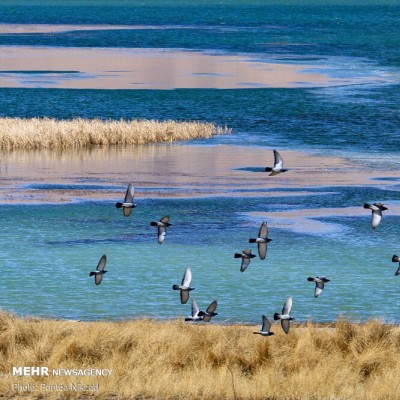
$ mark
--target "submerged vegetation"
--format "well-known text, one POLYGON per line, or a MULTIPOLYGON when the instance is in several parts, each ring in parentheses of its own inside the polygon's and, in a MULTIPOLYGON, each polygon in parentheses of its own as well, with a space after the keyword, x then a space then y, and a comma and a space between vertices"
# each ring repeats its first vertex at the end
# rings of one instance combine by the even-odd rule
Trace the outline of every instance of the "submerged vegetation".
POLYGON ((87 119, 59 120, 47 118, 33 118, 29 119, 15 118, 0 118, 0 150, 25 149, 23 150, 85 148, 93 146, 104 146, 127 145, 177 141, 208 138, 216 134, 230 133, 230 129, 223 127, 216 127, 213 123, 145 120, 115 120, 87 119))
POLYGON ((78 322, 19 318, 3 312, 0 316, 0 391, 7 399, 25 395, 31 398, 94 398, 143 399, 353 399, 399 399, 400 391, 398 377, 400 373, 400 328, 377 321, 358 324, 340 320, 330 326, 318 326, 311 323, 304 325, 293 325, 289 335, 284 334, 280 325, 273 325, 274 337, 263 337, 253 334, 259 327, 238 325, 191 324, 180 321, 163 321, 141 320, 117 322, 78 322), (111 369, 111 376, 53 376, 51 370, 60 369, 111 369), (11 374, 12 366, 45 366, 49 368, 49 376, 16 377, 11 374), (94 387, 96 391, 40 390, 40 385, 69 385, 77 383, 94 387), (37 390, 23 392, 12 387, 17 383, 21 385, 36 384, 37 390))

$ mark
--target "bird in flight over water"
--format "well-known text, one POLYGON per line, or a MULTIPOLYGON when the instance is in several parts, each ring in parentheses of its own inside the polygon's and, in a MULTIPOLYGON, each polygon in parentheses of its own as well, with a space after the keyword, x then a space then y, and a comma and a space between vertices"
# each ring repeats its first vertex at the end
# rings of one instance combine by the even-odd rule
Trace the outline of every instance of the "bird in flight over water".
POLYGON ((189 298, 189 292, 195 288, 190 287, 191 282, 192 278, 192 274, 191 270, 188 266, 185 270, 185 271, 184 275, 182 279, 181 285, 173 285, 173 290, 180 290, 180 294, 181 304, 186 304, 189 298))
POLYGON ((381 203, 375 203, 371 204, 365 203, 364 206, 365 209, 370 209, 372 212, 372 216, 371 225, 374 230, 377 227, 381 221, 382 217, 382 212, 386 210, 389 210, 381 203))
POLYGON ((234 254, 234 258, 242 258, 242 261, 240 271, 243 272, 244 272, 250 263, 251 258, 257 257, 256 256, 252 254, 251 255, 252 251, 251 249, 245 249, 247 250, 243 250, 242 253, 236 253, 234 254))
POLYGON ((262 223, 259 230, 258 237, 254 239, 254 238, 249 239, 249 243, 257 243, 258 247, 258 253, 261 260, 264 260, 266 256, 268 243, 269 242, 273 240, 268 238, 268 231, 267 222, 262 222, 262 223))
POLYGON ((158 243, 161 244, 164 242, 166 235, 166 228, 170 226, 172 226, 173 225, 169 223, 170 218, 169 216, 165 216, 161 218, 160 221, 154 222, 154 221, 149 224, 152 226, 157 226, 158 228, 158 243))
POLYGON ((106 255, 103 255, 100 259, 97 266, 96 271, 94 271, 90 272, 89 276, 95 276, 95 284, 99 286, 102 281, 102 278, 103 276, 107 271, 104 269, 106 265, 107 260, 106 255))
POLYGON ((313 277, 309 277, 308 276, 307 281, 315 282, 316 283, 315 287, 314 296, 317 297, 321 294, 323 289, 324 289, 324 285, 325 283, 331 281, 324 276, 318 276, 314 278, 313 277))
POLYGON ((399 266, 395 273, 396 276, 400 274, 400 257, 396 255, 393 255, 392 260, 392 262, 399 262, 399 266))
POLYGON ((125 195, 124 202, 118 202, 115 204, 116 208, 122 208, 123 210, 123 215, 126 217, 130 216, 132 212, 132 209, 136 207, 137 205, 133 203, 134 197, 134 188, 132 184, 129 184, 125 195))
POLYGON ((265 170, 267 172, 272 172, 268 175, 271 176, 276 175, 280 173, 286 172, 288 170, 283 168, 283 160, 279 153, 275 150, 273 150, 274 156, 274 165, 271 169, 271 167, 266 167, 265 170))

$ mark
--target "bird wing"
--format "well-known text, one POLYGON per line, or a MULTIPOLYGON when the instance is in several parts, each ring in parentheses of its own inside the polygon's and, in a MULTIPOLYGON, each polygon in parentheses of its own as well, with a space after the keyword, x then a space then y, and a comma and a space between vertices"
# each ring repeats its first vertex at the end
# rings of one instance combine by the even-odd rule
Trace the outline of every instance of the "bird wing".
POLYGON ((384 205, 383 203, 379 202, 378 203, 374 203, 374 205, 382 211, 387 210, 388 210, 384 205))
POLYGON ((206 315, 208 314, 204 315, 203 320, 205 322, 209 322, 211 319, 211 315, 206 315))
POLYGON ((164 224, 168 222, 169 222, 170 218, 169 216, 165 216, 161 218, 160 221, 160 222, 164 224))
POLYGON ((291 321, 282 319, 281 322, 282 329, 283 329, 286 334, 288 334, 290 326, 290 322, 291 321))
POLYGON ((268 318, 264 315, 262 315, 262 326, 261 331, 264 332, 269 332, 271 327, 271 323, 268 318))
POLYGON ((262 222, 262 223, 259 230, 258 237, 263 239, 267 239, 268 235, 268 231, 267 222, 262 222))
POLYGON ((186 304, 189 298, 189 291, 185 290, 181 290, 180 293, 181 304, 186 304))
POLYGON ((396 276, 400 274, 400 263, 399 266, 395 273, 396 276))
POLYGON ((274 151, 274 168, 278 169, 282 169, 283 167, 283 160, 279 153, 275 150, 274 151))
POLYGON ((100 285, 100 284, 102 281, 102 276, 104 275, 100 274, 96 274, 95 277, 95 283, 96 285, 100 285))
POLYGON ((185 270, 185 272, 182 281, 182 286, 189 287, 190 287, 191 282, 192 278, 192 273, 190 268, 188 266, 185 270))
POLYGON ((263 242, 265 243, 258 243, 258 253, 261 260, 264 260, 266 256, 267 250, 267 242, 263 242))
POLYGON ((250 263, 250 258, 246 258, 242 257, 241 269, 239 270, 242 272, 244 272, 250 263))
POLYGON ((134 195, 134 188, 132 184, 129 184, 127 189, 124 201, 124 203, 133 203, 134 195))
POLYGON ((129 217, 130 216, 132 212, 132 208, 130 207, 123 207, 123 214, 125 217, 129 217))
POLYGON ((291 311, 292 305, 292 297, 289 297, 286 301, 283 307, 282 312, 283 315, 289 315, 291 311))
POLYGON ((103 271, 106 265, 107 260, 106 255, 103 255, 100 259, 97 266, 96 270, 99 271, 103 271))
POLYGON ((195 300, 194 299, 192 300, 191 309, 192 310, 191 315, 193 317, 197 317, 200 311, 200 310, 195 300))
POLYGON ((251 255, 252 251, 251 249, 246 249, 241 252, 244 253, 246 255, 251 255))
POLYGON ((208 307, 206 310, 206 313, 212 313, 216 310, 217 306, 217 302, 215 299, 208 307))

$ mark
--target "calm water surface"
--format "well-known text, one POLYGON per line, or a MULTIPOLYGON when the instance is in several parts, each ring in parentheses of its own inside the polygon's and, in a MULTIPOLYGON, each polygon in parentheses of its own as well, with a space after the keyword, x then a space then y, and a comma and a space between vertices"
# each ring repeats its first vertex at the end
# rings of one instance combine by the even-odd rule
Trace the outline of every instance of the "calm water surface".
MULTIPOLYGON (((271 242, 266 260, 253 259, 245 273, 239 273, 240 261, 233 258, 234 252, 250 247, 247 239, 257 234, 261 219, 250 213, 301 209, 310 198, 306 196, 271 198, 266 197, 252 198, 158 199, 137 199, 138 205, 131 218, 124 218, 111 202, 85 202, 61 205, 4 205, 0 207, 3 228, 0 236, 2 275, 1 303, 4 309, 26 314, 82 319, 119 319, 146 316, 160 318, 171 318, 190 314, 190 305, 180 306, 178 293, 171 290, 172 284, 180 282, 185 266, 193 269, 193 285, 196 289, 190 294, 203 306, 215 298, 219 300, 220 314, 219 321, 258 323, 260 313, 272 313, 279 310, 289 293, 295 299, 293 312, 299 320, 330 321, 341 315, 359 319, 382 316, 391 321, 398 321, 398 279, 393 275, 397 265, 391 263, 391 256, 398 251, 397 245, 399 217, 387 215, 377 231, 371 230, 369 212, 363 217, 341 217, 319 218, 329 229, 303 234, 270 223, 271 242), (158 246, 156 232, 148 223, 170 213, 173 226, 169 228, 165 244, 158 246), (100 286, 95 286, 88 274, 94 268, 103 252, 108 256, 108 272, 100 286), (326 274, 331 280, 320 298, 313 299, 313 284, 306 281, 307 276, 326 274)), ((367 189, 329 188, 337 195, 321 194, 309 206, 347 206, 361 198, 376 195, 384 201, 400 202, 400 193, 367 189)))

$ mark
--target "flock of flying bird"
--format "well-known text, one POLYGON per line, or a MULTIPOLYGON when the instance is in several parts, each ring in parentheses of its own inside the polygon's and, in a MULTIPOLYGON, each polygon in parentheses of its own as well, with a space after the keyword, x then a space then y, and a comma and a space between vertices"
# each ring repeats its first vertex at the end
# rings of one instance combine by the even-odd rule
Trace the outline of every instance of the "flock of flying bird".
MULTIPOLYGON (((215 300, 207 307, 206 311, 201 311, 194 299, 192 299, 191 306, 191 315, 185 318, 185 321, 200 321, 209 322, 212 317, 216 316, 217 301, 215 300)), ((268 238, 268 229, 267 222, 263 221, 260 226, 257 238, 250 238, 248 242, 257 244, 259 258, 263 261, 266 257, 268 244, 272 239, 268 238)), ((180 298, 181 304, 186 304, 189 299, 189 292, 195 289, 191 286, 192 276, 192 271, 188 266, 185 271, 180 285, 174 284, 171 289, 180 291, 180 298)), ((292 297, 288 297, 284 305, 281 313, 275 313, 273 317, 276 320, 280 320, 283 331, 288 334, 290 326, 290 321, 296 319, 290 315, 293 301, 292 297)), ((123 202, 118 202, 115 204, 116 208, 122 208, 124 217, 129 217, 133 209, 137 206, 134 202, 134 188, 132 184, 129 184, 123 202)), ((372 210, 372 219, 371 223, 373 230, 378 226, 382 218, 382 212, 388 209, 381 203, 377 203, 369 204, 365 203, 363 208, 372 210)), ((158 243, 161 244, 165 241, 167 228, 171 225, 169 216, 164 216, 158 221, 154 221, 149 224, 157 227, 158 243)), ((265 167, 265 172, 270 172, 269 177, 289 170, 283 168, 283 159, 277 151, 273 149, 274 157, 274 167, 265 167)), ((94 276, 96 285, 101 284, 103 275, 108 271, 105 270, 107 259, 105 254, 100 259, 97 266, 96 271, 90 272, 89 276, 94 276)), ((256 257, 250 249, 246 249, 239 253, 235 253, 233 258, 241 258, 240 272, 244 272, 249 265, 252 258, 256 257)), ((314 277, 308 277, 306 281, 315 282, 314 296, 317 297, 322 293, 325 283, 331 281, 324 276, 318 276, 314 277)), ((271 321, 264 315, 262 315, 262 325, 259 332, 252 332, 255 334, 259 334, 263 336, 270 336, 274 334, 271 330, 271 321)), ((391 262, 399 262, 399 266, 394 275, 400 275, 400 257, 394 254, 391 262)))

